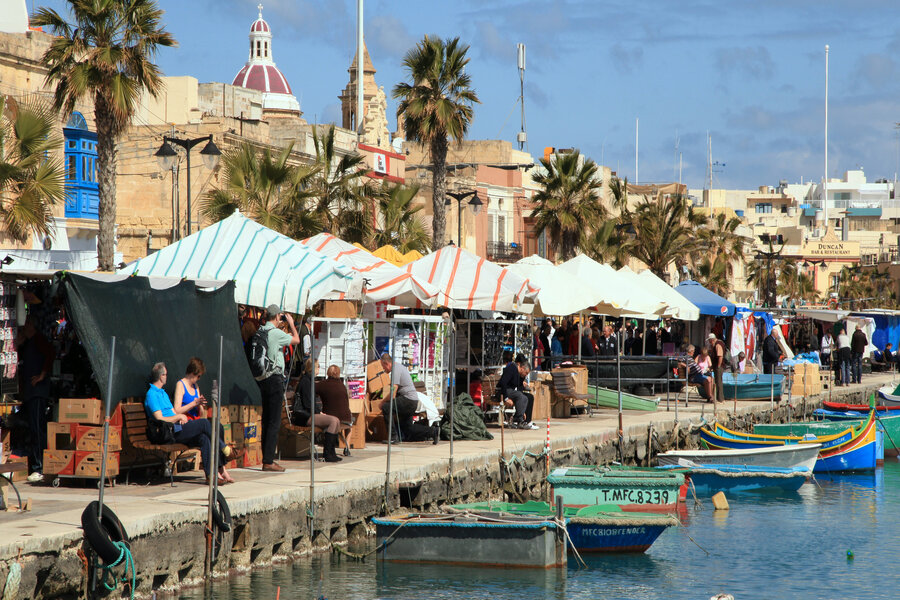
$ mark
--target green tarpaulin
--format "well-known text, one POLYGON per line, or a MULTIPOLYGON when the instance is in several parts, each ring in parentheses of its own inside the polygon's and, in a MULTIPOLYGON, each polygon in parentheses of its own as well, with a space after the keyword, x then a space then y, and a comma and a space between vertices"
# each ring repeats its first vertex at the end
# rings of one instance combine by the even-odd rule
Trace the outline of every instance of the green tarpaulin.
MULTIPOLYGON (((492 440, 493 436, 488 432, 484 422, 481 409, 475 406, 473 400, 469 394, 463 393, 457 396, 453 403, 453 432, 455 440, 492 440)), ((450 440, 450 411, 445 415, 441 424, 441 439, 450 440)))
POLYGON ((121 281, 102 281, 88 276, 66 273, 59 276, 67 310, 88 356, 103 397, 107 397, 111 336, 116 337, 112 400, 114 405, 126 397, 145 397, 152 364, 165 361, 169 375, 166 390, 172 397, 175 385, 182 376, 190 358, 196 356, 204 361, 207 371, 199 382, 200 390, 209 398, 213 379, 218 380, 223 390, 223 404, 260 404, 260 394, 245 358, 234 297, 234 282, 227 282, 216 290, 200 289, 193 282, 183 281, 165 289, 154 289, 146 277, 130 277, 121 281), (224 336, 223 353, 223 377, 218 372, 220 336, 224 336))

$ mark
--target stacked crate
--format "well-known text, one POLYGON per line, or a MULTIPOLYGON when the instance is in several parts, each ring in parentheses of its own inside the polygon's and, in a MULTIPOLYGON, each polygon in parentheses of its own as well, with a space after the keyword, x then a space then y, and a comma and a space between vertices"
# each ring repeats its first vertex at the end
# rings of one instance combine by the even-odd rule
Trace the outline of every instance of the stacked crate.
MULTIPOLYGON (((43 455, 43 474, 48 475, 66 476, 92 479, 99 479, 101 472, 103 441, 103 424, 104 413, 102 400, 94 398, 80 399, 68 399, 64 398, 59 400, 58 418, 47 425, 47 447, 43 455)), ((108 477, 118 476, 122 443, 122 421, 121 410, 118 406, 111 416, 108 441, 107 468, 106 473, 108 477)))
POLYGON ((820 374, 819 365, 811 363, 798 363, 792 367, 791 384, 791 394, 797 396, 808 396, 820 394, 822 391, 822 384, 820 374))
POLYGON ((261 408, 257 406, 234 405, 221 408, 220 414, 225 436, 225 443, 234 445, 238 450, 245 450, 241 459, 237 461, 233 460, 229 462, 228 467, 244 467, 259 466, 262 461, 261 436, 262 429, 261 420, 261 408))

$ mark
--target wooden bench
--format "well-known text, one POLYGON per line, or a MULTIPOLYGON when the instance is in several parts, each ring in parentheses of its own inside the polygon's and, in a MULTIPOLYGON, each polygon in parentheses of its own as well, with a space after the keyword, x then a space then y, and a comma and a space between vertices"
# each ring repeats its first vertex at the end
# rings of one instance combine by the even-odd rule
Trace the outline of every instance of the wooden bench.
POLYGON ((569 414, 571 414, 571 409, 578 403, 586 405, 590 396, 585 393, 580 393, 576 391, 575 384, 575 379, 572 373, 568 372, 555 372, 551 372, 554 390, 557 396, 569 404, 569 414))
MULTIPOLYGON (((292 424, 285 409, 282 414, 281 428, 279 432, 279 439, 278 444, 281 452, 281 456, 287 458, 304 458, 308 456, 309 448, 309 437, 313 428, 309 426, 303 426, 292 424)), ((316 426, 314 433, 320 433, 325 430, 321 427, 316 426)))
MULTIPOLYGON (((160 464, 168 475, 172 486, 174 486, 174 476, 177 464, 181 462, 193 461, 195 465, 199 464, 200 458, 200 450, 179 443, 162 445, 152 443, 147 437, 147 430, 148 418, 143 403, 123 403, 121 404, 123 420, 123 450, 121 456, 127 459, 133 459, 127 464, 121 464, 119 469, 128 470, 140 467, 160 464)), ((126 475, 126 484, 129 479, 126 475)))

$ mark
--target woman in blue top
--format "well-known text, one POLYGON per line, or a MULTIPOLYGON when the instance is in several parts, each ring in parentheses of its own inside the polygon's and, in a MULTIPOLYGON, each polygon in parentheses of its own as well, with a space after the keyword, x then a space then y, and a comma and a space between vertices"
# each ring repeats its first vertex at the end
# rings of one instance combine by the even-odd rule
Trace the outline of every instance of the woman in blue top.
MULTIPOLYGON (((205 419, 190 420, 186 415, 177 413, 164 388, 167 376, 167 370, 165 364, 161 362, 155 364, 151 371, 151 381, 145 399, 145 410, 150 418, 173 423, 175 442, 200 449, 203 469, 208 479, 210 475, 210 453, 212 446, 211 426, 209 420, 205 419)), ((230 483, 234 481, 223 465, 233 453, 232 448, 224 443, 220 434, 218 441, 218 446, 220 453, 219 484, 230 483)))
POLYGON ((197 385, 198 380, 205 372, 205 365, 199 357, 192 357, 186 369, 185 377, 178 381, 175 388, 173 406, 176 413, 185 415, 192 420, 205 417, 206 398, 201 394, 197 385))

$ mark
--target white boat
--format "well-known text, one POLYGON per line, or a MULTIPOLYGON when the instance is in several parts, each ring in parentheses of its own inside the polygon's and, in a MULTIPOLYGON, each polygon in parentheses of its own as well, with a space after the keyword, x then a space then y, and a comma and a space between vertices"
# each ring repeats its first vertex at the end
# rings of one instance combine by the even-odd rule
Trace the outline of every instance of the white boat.
POLYGON ((821 444, 790 444, 790 445, 734 450, 679 450, 666 452, 658 455, 659 465, 679 465, 683 466, 702 465, 729 465, 763 467, 774 467, 791 469, 798 468, 805 468, 812 472, 816 462, 821 444))
POLYGON ((881 401, 879 404, 885 406, 900 406, 900 395, 894 395, 895 387, 897 386, 887 385, 878 390, 878 396, 881 401))

